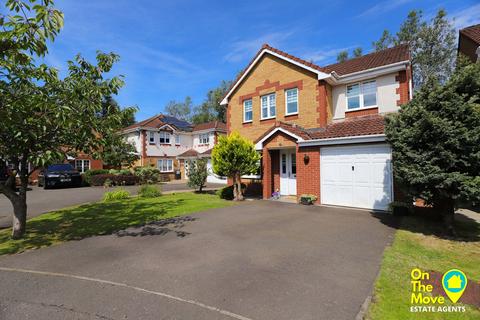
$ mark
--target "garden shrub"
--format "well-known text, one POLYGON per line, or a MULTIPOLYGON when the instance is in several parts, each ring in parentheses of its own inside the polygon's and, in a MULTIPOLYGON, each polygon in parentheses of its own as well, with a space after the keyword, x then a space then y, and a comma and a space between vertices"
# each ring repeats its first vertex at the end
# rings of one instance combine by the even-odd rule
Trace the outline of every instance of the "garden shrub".
POLYGON ((125 175, 103 174, 98 174, 100 175, 95 175, 90 178, 91 180, 90 184, 93 186, 102 186, 104 185, 106 180, 111 180, 112 184, 117 186, 120 185, 134 185, 138 183, 140 179, 136 176, 131 174, 125 175))
POLYGON ((83 175, 83 179, 86 183, 91 185, 91 177, 97 175, 104 174, 108 174, 109 172, 109 170, 105 169, 94 169, 92 170, 87 170, 83 175))
POLYGON ((104 202, 108 202, 113 201, 127 199, 130 197, 130 193, 127 190, 120 188, 119 189, 105 193, 103 199, 104 202))
POLYGON ((135 175, 138 177, 141 184, 153 184, 158 182, 160 176, 160 172, 157 168, 151 167, 136 167, 134 170, 135 175))
MULTIPOLYGON (((229 186, 227 186, 223 188, 218 190, 216 193, 221 199, 229 200, 233 200, 234 197, 233 192, 233 185, 229 186)), ((241 185, 242 192, 243 191, 246 189, 246 186, 243 182, 241 185)))
POLYGON ((115 169, 111 169, 107 172, 110 174, 119 175, 129 175, 133 173, 128 169, 118 169, 120 170, 115 169))
POLYGON ((161 190, 160 186, 145 184, 147 185, 142 185, 139 190, 138 195, 143 198, 153 198, 161 196, 161 190))

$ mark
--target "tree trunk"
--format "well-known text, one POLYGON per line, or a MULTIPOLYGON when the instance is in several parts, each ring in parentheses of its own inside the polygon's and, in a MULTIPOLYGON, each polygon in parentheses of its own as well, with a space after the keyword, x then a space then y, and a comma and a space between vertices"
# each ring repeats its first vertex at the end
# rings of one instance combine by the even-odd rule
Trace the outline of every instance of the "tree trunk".
POLYGON ((26 226, 27 209, 26 198, 22 199, 19 195, 19 199, 14 200, 12 203, 14 212, 13 216, 12 231, 12 239, 18 239, 22 238, 25 232, 26 226))
POLYGON ((234 188, 234 200, 237 201, 243 201, 244 199, 241 188, 241 177, 240 173, 236 173, 235 175, 234 182, 235 187, 234 188))
POLYGON ((454 199, 450 198, 443 198, 438 201, 438 208, 439 210, 442 215, 443 221, 446 231, 447 235, 455 236, 456 234, 454 224, 455 203, 454 199))

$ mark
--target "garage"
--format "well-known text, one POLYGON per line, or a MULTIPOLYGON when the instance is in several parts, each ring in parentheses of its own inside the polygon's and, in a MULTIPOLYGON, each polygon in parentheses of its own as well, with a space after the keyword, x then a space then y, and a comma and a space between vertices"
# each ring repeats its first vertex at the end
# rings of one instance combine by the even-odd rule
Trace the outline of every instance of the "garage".
POLYGON ((393 199, 392 167, 391 162, 391 151, 389 146, 385 144, 369 144, 365 145, 330 147, 322 147, 320 150, 320 168, 321 200, 322 204, 335 205, 380 210, 387 210, 389 204, 393 199))

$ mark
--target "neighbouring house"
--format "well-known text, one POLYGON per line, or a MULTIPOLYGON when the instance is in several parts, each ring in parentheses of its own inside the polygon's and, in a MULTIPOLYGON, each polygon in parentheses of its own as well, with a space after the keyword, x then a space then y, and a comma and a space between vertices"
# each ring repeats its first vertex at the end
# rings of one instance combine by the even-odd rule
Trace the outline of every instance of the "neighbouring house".
POLYGON ((213 172, 210 157, 211 151, 216 143, 218 135, 222 134, 226 134, 226 127, 225 123, 217 121, 193 125, 186 121, 181 120, 174 117, 160 114, 130 126, 124 129, 123 133, 127 141, 131 143, 135 146, 138 153, 139 159, 133 166, 154 166, 158 168, 163 176, 164 180, 169 180, 181 178, 188 179, 188 161, 200 158, 207 158, 209 174, 207 182, 226 183, 226 178, 216 176, 213 172))
POLYGON ((281 195, 299 197, 303 194, 312 194, 318 197, 317 203, 322 204, 385 210, 394 198, 394 187, 391 162, 392 156, 384 134, 384 115, 396 111, 412 98, 412 75, 409 51, 406 44, 327 66, 320 66, 293 56, 265 44, 234 83, 222 101, 222 105, 227 106, 227 132, 237 131, 243 136, 251 140, 262 155, 262 166, 260 174, 243 177, 244 184, 261 184, 263 198, 268 199, 277 189, 281 195))
POLYGON ((478 25, 473 25, 460 30, 459 31, 459 35, 458 52, 461 53, 469 58, 474 62, 480 62, 480 24, 476 24, 478 25))

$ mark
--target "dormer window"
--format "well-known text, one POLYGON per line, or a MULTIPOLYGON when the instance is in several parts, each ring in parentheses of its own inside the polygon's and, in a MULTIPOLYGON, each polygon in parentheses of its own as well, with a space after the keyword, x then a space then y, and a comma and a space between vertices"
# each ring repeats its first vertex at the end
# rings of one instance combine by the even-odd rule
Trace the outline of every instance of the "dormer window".
POLYGON ((372 108, 377 106, 376 84, 376 80, 374 80, 358 83, 347 85, 347 91, 346 95, 347 103, 347 111, 368 108, 372 108))
POLYGON ((170 144, 170 134, 169 132, 161 131, 159 133, 160 139, 159 137, 160 144, 170 144))
POLYGON ((199 144, 208 144, 209 142, 209 134, 207 133, 203 134, 200 134, 199 137, 199 144))

